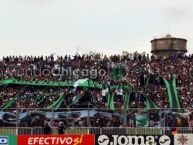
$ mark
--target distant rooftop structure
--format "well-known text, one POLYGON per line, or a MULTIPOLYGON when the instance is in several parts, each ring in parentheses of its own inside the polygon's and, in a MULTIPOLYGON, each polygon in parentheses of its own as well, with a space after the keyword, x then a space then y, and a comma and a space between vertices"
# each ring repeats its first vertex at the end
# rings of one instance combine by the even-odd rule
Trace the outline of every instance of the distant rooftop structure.
POLYGON ((174 37, 170 34, 168 34, 164 37, 160 38, 156 38, 152 40, 151 41, 152 46, 151 51, 154 55, 161 56, 170 56, 174 53, 178 53, 185 54, 187 51, 187 40, 183 38, 180 38, 174 37))
POLYGON ((171 38, 172 37, 169 33, 168 35, 167 33, 166 38, 171 38))

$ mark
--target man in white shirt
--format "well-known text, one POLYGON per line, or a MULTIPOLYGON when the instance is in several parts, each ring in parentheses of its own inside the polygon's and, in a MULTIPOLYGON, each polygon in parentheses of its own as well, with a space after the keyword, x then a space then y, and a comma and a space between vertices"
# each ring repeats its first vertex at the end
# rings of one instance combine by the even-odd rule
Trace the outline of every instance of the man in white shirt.
POLYGON ((102 98, 103 102, 107 102, 108 90, 108 88, 104 89, 102 91, 102 98))
POLYGON ((116 95, 117 99, 117 100, 121 102, 123 99, 123 89, 121 88, 119 88, 115 90, 116 95))

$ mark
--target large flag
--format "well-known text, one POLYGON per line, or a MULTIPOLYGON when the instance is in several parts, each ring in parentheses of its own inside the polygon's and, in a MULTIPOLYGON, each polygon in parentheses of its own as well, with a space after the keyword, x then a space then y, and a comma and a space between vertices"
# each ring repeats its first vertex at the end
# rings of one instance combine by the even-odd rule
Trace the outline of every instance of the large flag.
POLYGON ((13 85, 24 85, 37 86, 41 86, 58 87, 82 87, 87 88, 102 89, 102 84, 95 82, 87 78, 86 79, 82 79, 75 81, 68 81, 64 82, 60 81, 53 81, 55 82, 51 81, 48 82, 44 81, 25 81, 13 79, 7 79, 0 81, 0 86, 13 85))
POLYGON ((17 96, 16 96, 12 98, 4 104, 1 108, 2 108, 1 111, 10 107, 14 102, 17 98, 17 96))
POLYGON ((166 87, 169 100, 170 109, 171 108, 180 109, 180 105, 178 96, 177 91, 176 84, 176 80, 174 76, 171 76, 171 79, 169 81, 164 78, 163 79, 166 87))
POLYGON ((79 86, 86 87, 90 86, 89 85, 89 80, 87 79, 81 79, 77 80, 74 84, 74 86, 75 88, 79 86))
POLYGON ((147 114, 136 114, 136 125, 139 127, 147 127, 148 125, 148 119, 147 114))
POLYGON ((130 94, 131 93, 125 95, 125 97, 124 108, 127 112, 129 109, 129 102, 130 98, 130 94))
POLYGON ((114 94, 111 95, 111 93, 109 93, 107 104, 107 107, 112 110, 114 111, 115 110, 114 105, 114 94))
POLYGON ((64 93, 61 93, 58 99, 51 104, 51 105, 46 108, 48 109, 58 109, 64 100, 64 93))
POLYGON ((158 106, 154 103, 153 102, 148 95, 146 98, 146 110, 154 109, 158 109, 158 106))
POLYGON ((94 82, 94 81, 87 78, 83 79, 80 79, 76 81, 75 81, 73 86, 76 88, 77 87, 89 88, 102 89, 102 84, 100 84, 96 82, 94 82))
POLYGON ((120 63, 118 67, 115 67, 111 68, 111 78, 114 79, 119 79, 119 80, 123 78, 124 74, 124 69, 122 65, 120 63))
POLYGON ((75 105, 75 104, 79 102, 79 101, 82 97, 82 95, 80 94, 78 95, 77 95, 73 101, 69 106, 75 105))

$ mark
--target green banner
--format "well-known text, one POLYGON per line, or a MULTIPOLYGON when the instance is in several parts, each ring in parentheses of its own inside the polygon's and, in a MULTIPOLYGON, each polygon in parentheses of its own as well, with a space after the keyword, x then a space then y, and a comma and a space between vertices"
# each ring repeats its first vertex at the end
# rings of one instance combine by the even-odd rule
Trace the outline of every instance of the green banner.
POLYGON ((107 105, 108 108, 114 111, 115 110, 114 105, 114 94, 112 95, 109 93, 107 105))
POLYGON ((176 80, 173 75, 169 81, 164 78, 163 78, 167 91, 168 96, 169 98, 169 102, 170 108, 175 108, 180 110, 181 107, 180 106, 179 100, 177 92, 176 84, 176 80))
POLYGON ((0 135, 0 145, 17 145, 17 136, 15 135, 0 135))
POLYGON ((130 93, 128 94, 126 94, 125 99, 124 106, 124 108, 127 112, 129 109, 129 103, 130 97, 130 93))
POLYGON ((83 79, 75 81, 68 81, 64 82, 60 81, 53 81, 55 82, 50 81, 46 82, 48 81, 26 81, 14 79, 4 79, 6 80, 1 80, 0 82, 0 86, 11 85, 22 85, 37 86, 41 86, 58 87, 80 87, 89 88, 98 89, 102 89, 102 84, 100 84, 89 79, 83 79))
POLYGON ((118 79, 119 80, 123 78, 124 74, 124 69, 122 65, 117 66, 119 67, 115 67, 111 68, 111 71, 110 75, 111 73, 111 78, 114 79, 118 79))
POLYGON ((3 105, 1 110, 7 109, 8 108, 12 105, 15 100, 16 100, 17 96, 16 96, 12 98, 3 105))
POLYGON ((146 98, 146 110, 154 109, 158 109, 158 106, 154 103, 153 102, 148 95, 146 98))
POLYGON ((80 93, 79 95, 77 95, 73 102, 68 106, 76 105, 74 104, 78 103, 82 96, 80 93))
POLYGON ((58 109, 63 101, 64 101, 64 93, 61 93, 59 98, 54 102, 52 103, 54 104, 52 104, 46 108, 49 109, 58 109))

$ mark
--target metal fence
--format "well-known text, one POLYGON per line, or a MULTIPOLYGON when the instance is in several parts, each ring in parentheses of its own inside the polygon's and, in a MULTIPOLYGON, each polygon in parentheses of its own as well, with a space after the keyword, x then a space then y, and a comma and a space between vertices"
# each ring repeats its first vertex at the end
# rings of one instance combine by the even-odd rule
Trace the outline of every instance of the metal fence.
POLYGON ((83 108, 55 109, 43 109, 23 108, 21 109, 6 109, 0 111, 0 127, 6 127, 17 126, 21 127, 34 126, 40 126, 41 127, 44 123, 44 121, 63 121, 67 123, 67 127, 118 127, 122 126, 127 127, 189 127, 193 126, 193 117, 189 125, 189 120, 190 114, 193 116, 193 109, 183 109, 179 110, 175 109, 140 109, 138 108, 134 109, 130 109, 127 111, 123 109, 116 109, 113 111, 108 109, 92 108, 83 108), (77 124, 77 120, 80 120, 80 122, 84 122, 83 125, 78 123, 77 124), (176 125, 169 120, 176 120, 176 125), (119 122, 119 124, 115 124, 115 122, 119 122), (36 118, 43 118, 39 120, 36 118), (38 122, 38 124, 35 123, 38 122))
MULTIPOLYGON (((109 134, 120 134, 139 135, 156 135, 171 134, 171 128, 128 128, 122 127, 124 128, 67 128, 65 132, 65 134, 104 134, 108 135, 109 134)), ((26 127, 21 127, 17 128, 13 127, 7 127, 3 128, 0 128, 0 135, 31 135, 44 134, 43 128, 39 127, 34 128, 26 127)), ((193 128, 176 128, 178 131, 178 133, 185 134, 193 134, 193 128)), ((52 128, 52 134, 57 134, 57 128, 52 128)))
POLYGON ((193 109, 182 109, 181 111, 176 109, 148 109, 150 110, 137 108, 135 109, 130 109, 126 111, 122 109, 116 109, 113 111, 108 109, 90 108, 83 108, 56 109, 58 110, 52 109, 48 110, 42 109, 28 109, 8 109, 0 111, 0 135, 9 135, 14 134, 18 135, 31 134, 44 134, 43 127, 45 121, 49 122, 52 129, 52 134, 57 134, 57 127, 59 123, 58 121, 65 121, 67 124, 66 134, 140 134, 144 135, 149 134, 156 135, 167 134, 171 134, 171 129, 175 127, 179 133, 193 133, 193 119, 189 125, 189 120, 190 114, 193 114, 193 109), (170 119, 176 119, 176 125, 171 123, 173 121, 167 121, 170 119), (122 122, 116 126, 113 124, 114 122, 122 122), (152 120, 151 115, 155 115, 152 120), (33 125, 35 121, 37 124, 33 125), (41 120, 37 120, 38 117, 41 120), (80 122, 76 121, 79 120, 80 122), (24 127, 29 126, 31 127, 24 127), (106 122, 103 121, 106 120, 106 122))

